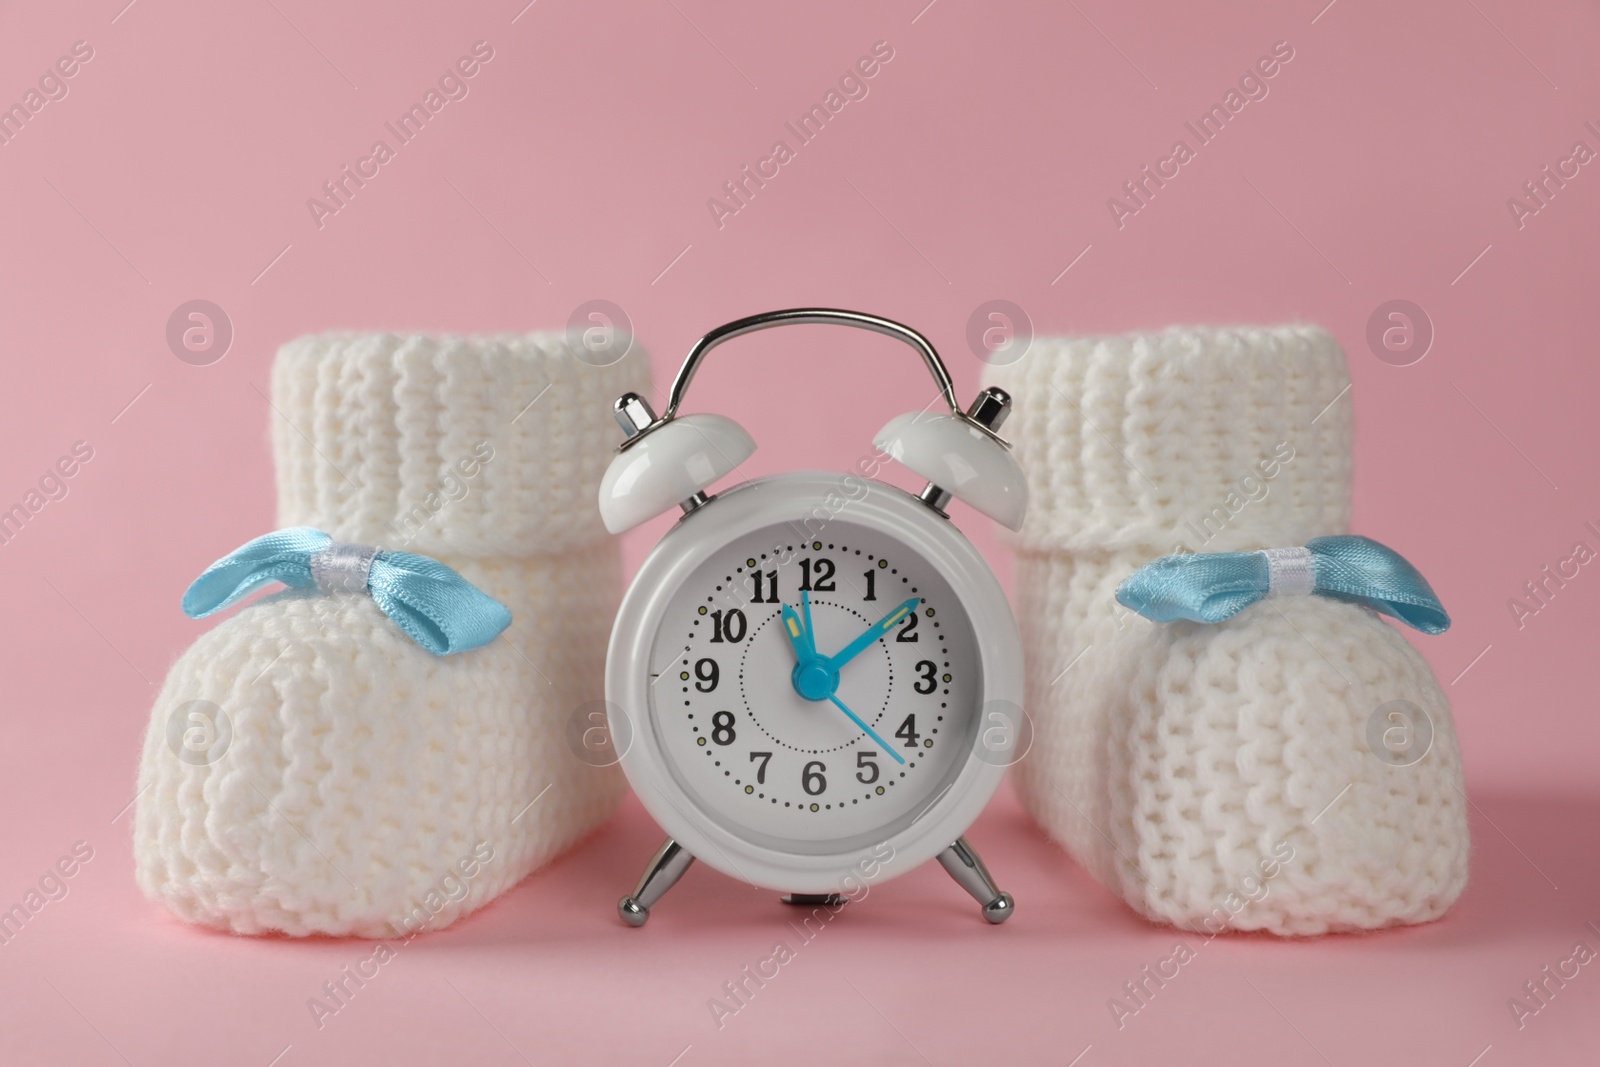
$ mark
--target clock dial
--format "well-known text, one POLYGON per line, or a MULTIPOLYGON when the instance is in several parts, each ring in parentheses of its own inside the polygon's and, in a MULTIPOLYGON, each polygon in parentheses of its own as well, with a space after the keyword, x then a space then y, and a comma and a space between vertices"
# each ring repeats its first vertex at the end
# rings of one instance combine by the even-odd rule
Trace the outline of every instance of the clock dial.
POLYGON ((948 788, 969 758, 982 685, 980 659, 971 623, 947 581, 928 561, 882 531, 835 518, 820 536, 797 537, 798 523, 777 525, 749 533, 710 555, 675 592, 658 630, 651 659, 651 723, 676 779, 703 812, 744 838, 779 850, 821 852, 871 843, 910 825, 948 788))

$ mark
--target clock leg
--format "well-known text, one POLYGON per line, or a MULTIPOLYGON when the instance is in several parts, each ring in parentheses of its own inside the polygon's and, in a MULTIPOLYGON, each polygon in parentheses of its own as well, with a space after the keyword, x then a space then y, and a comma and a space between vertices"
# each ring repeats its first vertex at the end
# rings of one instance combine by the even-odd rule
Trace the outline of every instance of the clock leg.
POLYGON ((939 854, 938 860, 957 883, 982 905, 985 920, 993 924, 1000 924, 1014 913, 1014 901, 1010 895, 999 890, 979 856, 963 838, 958 838, 954 844, 939 854))
POLYGON ((618 904, 619 915, 626 924, 633 927, 641 927, 648 920, 650 908, 670 889, 693 862, 693 856, 669 837, 655 855, 632 895, 623 897, 618 904))

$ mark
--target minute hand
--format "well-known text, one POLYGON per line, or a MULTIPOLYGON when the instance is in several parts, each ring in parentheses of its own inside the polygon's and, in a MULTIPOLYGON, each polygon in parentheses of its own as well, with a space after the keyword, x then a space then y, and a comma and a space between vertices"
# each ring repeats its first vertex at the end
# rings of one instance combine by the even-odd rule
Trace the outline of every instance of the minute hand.
POLYGON ((904 617, 916 609, 921 599, 914 597, 905 601, 851 642, 828 660, 828 667, 832 670, 836 671, 880 638, 904 617))

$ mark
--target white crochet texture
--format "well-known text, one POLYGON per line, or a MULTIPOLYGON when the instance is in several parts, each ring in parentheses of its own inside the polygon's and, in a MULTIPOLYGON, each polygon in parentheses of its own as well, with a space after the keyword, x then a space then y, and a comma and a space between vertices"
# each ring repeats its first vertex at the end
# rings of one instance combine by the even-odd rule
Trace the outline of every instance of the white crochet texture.
POLYGON ((303 338, 281 348, 273 373, 279 526, 314 525, 340 540, 424 553, 450 565, 510 609, 515 620, 502 638, 471 652, 438 658, 416 645, 364 595, 318 596, 287 592, 248 605, 200 637, 176 662, 157 701, 143 748, 135 823, 136 880, 147 895, 187 920, 240 933, 388 937, 441 928, 498 896, 609 818, 624 787, 617 770, 582 758, 588 710, 602 709, 605 647, 620 590, 618 547, 604 532, 592 505, 617 437, 609 406, 624 390, 649 391, 648 361, 641 349, 609 367, 589 366, 580 345, 559 334, 474 338, 349 334, 303 338), (211 761, 180 761, 169 743, 169 717, 197 698, 220 706, 232 732, 227 748, 211 761))
POLYGON ((1035 819, 1100 881, 1149 919, 1207 932, 1229 929, 1304 935, 1428 921, 1444 913, 1465 887, 1469 846, 1459 752, 1446 698, 1427 664, 1396 628, 1366 609, 1319 597, 1276 598, 1254 605, 1220 625, 1150 623, 1114 602, 1119 581, 1150 559, 1177 551, 1245 551, 1305 544, 1312 537, 1347 532, 1350 506, 1351 408, 1344 355, 1333 338, 1315 327, 1178 329, 1112 338, 1039 340, 1018 364, 990 369, 987 380, 1012 392, 1016 410, 1004 428, 1030 481, 1030 514, 1014 537, 1016 600, 1027 665, 1027 699, 1035 730, 1034 747, 1017 768, 1018 791, 1035 819), (1368 721, 1380 706, 1395 699, 1414 702, 1432 723, 1432 745, 1419 761, 1403 767, 1368 748, 1368 721))

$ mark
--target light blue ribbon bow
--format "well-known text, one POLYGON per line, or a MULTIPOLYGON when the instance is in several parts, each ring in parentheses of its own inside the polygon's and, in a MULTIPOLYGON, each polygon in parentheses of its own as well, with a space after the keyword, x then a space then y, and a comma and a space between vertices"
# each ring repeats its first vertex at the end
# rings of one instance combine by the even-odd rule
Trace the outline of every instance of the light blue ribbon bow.
POLYGON ((1314 594, 1355 603, 1392 617, 1429 635, 1446 631, 1451 621, 1427 581, 1408 561, 1389 548, 1364 536, 1342 535, 1313 539, 1303 548, 1211 554, 1184 554, 1161 557, 1140 568, 1116 588, 1118 602, 1156 623, 1183 620, 1216 624, 1267 596, 1314 594))
POLYGON ((369 594, 381 610, 420 646, 439 656, 481 647, 499 635, 512 621, 509 610, 445 565, 426 556, 334 542, 328 534, 310 527, 291 527, 256 538, 209 566, 190 586, 182 599, 182 610, 191 618, 204 618, 235 603, 273 580, 295 588, 315 588, 325 594, 340 592, 369 594))

